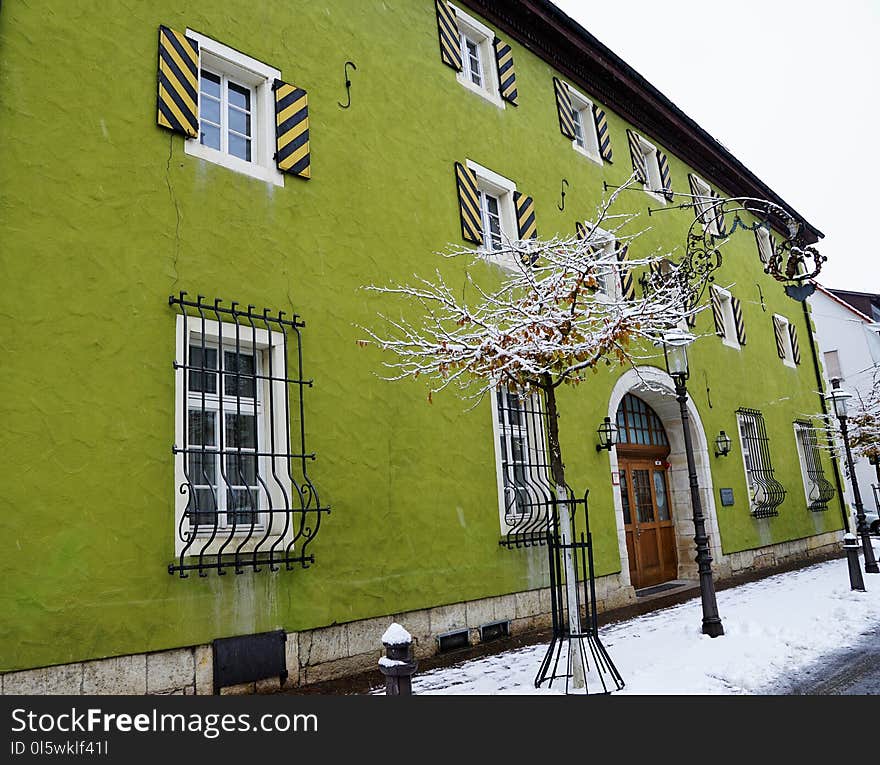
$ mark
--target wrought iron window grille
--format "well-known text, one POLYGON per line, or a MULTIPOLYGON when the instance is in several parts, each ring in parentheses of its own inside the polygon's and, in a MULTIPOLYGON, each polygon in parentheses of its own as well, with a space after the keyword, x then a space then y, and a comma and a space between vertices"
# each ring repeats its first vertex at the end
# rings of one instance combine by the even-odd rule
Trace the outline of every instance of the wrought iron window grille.
POLYGON ((821 455, 818 443, 816 429, 812 422, 807 420, 796 420, 794 424, 800 452, 803 460, 806 477, 806 489, 808 509, 814 512, 819 512, 827 510, 830 501, 835 493, 834 487, 825 477, 821 461, 821 455))
POLYGON ((550 480, 550 467, 544 427, 545 416, 542 393, 537 392, 524 396, 503 387, 495 391, 501 455, 501 474, 504 520, 507 531, 499 543, 508 549, 544 545, 547 541, 547 524, 553 492, 550 480))
POLYGON ((761 411, 745 408, 741 408, 736 410, 750 498, 751 514, 757 518, 778 516, 778 507, 783 503, 787 491, 778 480, 774 477, 764 419, 761 411))
POLYGON ((176 517, 175 559, 167 570, 185 579, 191 570, 203 577, 213 570, 222 575, 252 570, 308 567, 315 560, 309 549, 329 508, 322 505, 307 468, 316 455, 306 450, 303 391, 314 383, 303 378, 302 331, 305 325, 296 314, 288 320, 284 311, 257 310, 253 304, 242 310, 236 301, 225 307, 221 298, 208 303, 200 294, 194 302, 183 291, 167 300, 178 313, 177 349, 174 364, 176 387, 175 484, 181 497, 176 517))

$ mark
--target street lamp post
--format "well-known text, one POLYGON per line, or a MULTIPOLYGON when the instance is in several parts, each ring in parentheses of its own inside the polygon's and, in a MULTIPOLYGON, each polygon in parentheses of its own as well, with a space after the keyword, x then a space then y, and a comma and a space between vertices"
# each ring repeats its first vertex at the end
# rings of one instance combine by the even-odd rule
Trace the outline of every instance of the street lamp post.
POLYGON ((676 395, 680 408, 688 470, 695 534, 694 538, 697 550, 696 559, 698 566, 703 615, 702 624, 702 632, 711 637, 717 637, 725 634, 718 610, 711 568, 711 557, 697 478, 687 407, 687 395, 686 382, 689 376, 687 346, 694 340, 694 336, 682 330, 670 330, 663 335, 664 356, 668 373, 674 382, 676 395))
POLYGON ((840 378, 835 378, 831 380, 832 390, 825 396, 832 402, 835 414, 839 420, 842 439, 853 492, 853 503, 856 509, 857 533, 861 538, 862 542, 865 569, 865 573, 880 573, 880 568, 875 558, 860 492, 855 471, 851 450, 848 441, 847 416, 847 402, 853 395, 840 388, 840 378))

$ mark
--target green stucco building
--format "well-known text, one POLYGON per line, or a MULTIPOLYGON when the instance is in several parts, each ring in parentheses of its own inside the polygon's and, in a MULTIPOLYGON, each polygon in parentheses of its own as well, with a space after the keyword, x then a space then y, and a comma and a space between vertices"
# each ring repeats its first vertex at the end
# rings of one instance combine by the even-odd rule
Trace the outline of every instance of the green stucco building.
MULTIPOLYGON (((644 212, 715 195, 767 198, 800 220, 813 241, 822 235, 709 135, 609 50, 545 0, 284 3, 232 0, 189 7, 173 2, 57 3, 45 7, 9 0, 0 9, 0 260, 5 285, 2 316, 4 431, 0 655, 3 693, 212 692, 212 641, 283 630, 288 687, 375 667, 381 633, 393 618, 413 632, 421 657, 437 651, 437 635, 503 621, 514 634, 546 624, 549 610, 546 548, 499 545, 517 525, 517 453, 541 448, 541 429, 504 397, 474 407, 450 394, 427 400, 425 384, 381 380, 382 351, 359 345, 365 327, 401 307, 362 288, 442 271, 450 281, 463 279, 463 264, 435 256, 450 243, 490 246, 496 237, 571 235, 606 193, 638 170, 645 183, 621 195, 621 211, 644 212)), ((808 315, 764 270, 764 231, 732 233, 691 350, 691 416, 716 577, 836 550, 844 523, 832 464, 795 422, 821 409, 808 315), (720 431, 732 439, 729 455, 715 456, 720 431)), ((606 368, 588 384, 560 392, 561 430, 568 481, 589 494, 601 609, 633 603, 638 588, 695 577, 693 531, 678 408, 660 357, 637 370, 606 368), (617 447, 598 451, 596 429, 605 416, 620 424, 617 447)), ((689 206, 653 215, 638 247, 680 249, 696 212, 689 206)), ((608 290, 641 290, 638 272, 608 290)))

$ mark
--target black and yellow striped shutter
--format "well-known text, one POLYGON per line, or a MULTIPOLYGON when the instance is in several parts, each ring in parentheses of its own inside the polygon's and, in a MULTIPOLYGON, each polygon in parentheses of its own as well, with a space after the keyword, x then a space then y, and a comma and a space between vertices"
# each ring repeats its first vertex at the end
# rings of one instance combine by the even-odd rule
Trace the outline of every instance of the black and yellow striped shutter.
POLYGON ((773 316, 773 322, 777 351, 779 358, 784 360, 786 356, 785 349, 785 325, 780 321, 778 317, 773 316))
POLYGON ((643 183, 647 183, 648 178, 645 157, 641 147, 641 143, 636 133, 628 128, 627 134, 632 164, 633 170, 635 172, 637 180, 643 183))
POLYGON ((498 74, 500 96, 506 101, 515 106, 518 105, 518 93, 516 83, 516 77, 512 52, 510 45, 495 36, 494 45, 498 74))
POLYGON ((455 168, 459 204, 462 235, 465 240, 478 244, 483 244, 482 222, 479 199, 475 173, 464 165, 456 161, 455 168))
POLYGON ((462 58, 460 44, 460 37, 455 13, 445 0, 435 0, 441 57, 443 63, 460 72, 462 68, 462 58))
POLYGON ((608 162, 612 162, 613 154, 608 130, 607 119, 605 111, 593 103, 593 112, 600 154, 603 159, 608 162))
POLYGON ((741 304, 741 300, 735 297, 731 296, 731 306, 733 315, 737 338, 740 345, 745 345, 747 340, 741 304))
POLYGON ((664 197, 669 201, 673 201, 674 195, 672 189, 671 177, 669 169, 667 155, 658 149, 656 153, 664 197))
POLYGON ((533 198, 514 190, 513 197, 516 213, 519 240, 533 239, 537 237, 534 203, 533 198))
POLYGON ((307 179, 311 177, 310 168, 308 97, 305 90, 276 79, 273 85, 275 100, 276 128, 276 151, 275 158, 278 171, 296 175, 307 179))
POLYGON ((622 297, 626 300, 634 300, 636 296, 633 276, 630 268, 624 265, 627 257, 628 247, 617 240, 616 245, 616 249, 622 297))
POLYGON ((575 139, 575 133, 570 95, 566 84, 555 77, 553 79, 559 124, 561 133, 571 139, 575 139))
POLYGON ((799 348, 797 328, 793 324, 789 323, 788 328, 791 342, 793 358, 795 364, 801 364, 801 356, 799 348))
POLYGON ((720 293, 713 287, 710 292, 711 298, 711 306, 712 308, 716 334, 722 337, 725 337, 725 330, 723 310, 720 293))
POLYGON ((159 125, 192 138, 198 138, 199 45, 197 41, 164 26, 159 26, 159 58, 157 120, 159 125))

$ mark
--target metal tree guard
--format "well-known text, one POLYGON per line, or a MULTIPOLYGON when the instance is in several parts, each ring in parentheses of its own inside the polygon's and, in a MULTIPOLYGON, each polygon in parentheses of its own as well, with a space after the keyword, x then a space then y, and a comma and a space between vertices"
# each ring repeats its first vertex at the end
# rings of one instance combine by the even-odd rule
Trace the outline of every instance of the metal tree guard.
POLYGON ((547 545, 549 554, 553 635, 535 680, 536 689, 546 683, 550 689, 555 681, 565 680, 565 693, 570 692, 576 664, 583 668, 585 686, 576 692, 609 694, 624 687, 624 681, 599 638, 591 535, 590 534, 586 491, 582 499, 552 499, 546 529, 547 545), (577 587, 581 632, 571 633, 566 592, 566 568, 563 557, 570 551, 575 563, 574 570, 577 587), (582 530, 576 538, 564 539, 560 532, 559 513, 569 513, 570 529, 577 529, 578 516, 582 517, 582 530))

